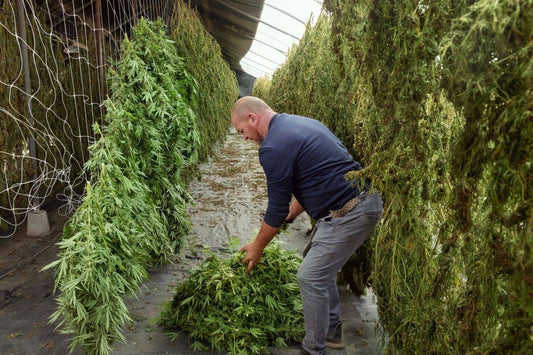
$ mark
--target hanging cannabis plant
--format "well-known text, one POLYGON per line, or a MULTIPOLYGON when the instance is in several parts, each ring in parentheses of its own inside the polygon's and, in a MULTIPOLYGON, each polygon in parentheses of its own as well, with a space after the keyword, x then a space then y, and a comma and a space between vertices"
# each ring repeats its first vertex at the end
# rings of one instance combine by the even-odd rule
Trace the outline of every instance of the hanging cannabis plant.
POLYGON ((122 44, 121 59, 110 72, 112 97, 113 104, 128 114, 120 119, 109 120, 107 132, 120 146, 128 160, 136 164, 139 177, 150 186, 163 218, 167 219, 168 235, 173 244, 174 249, 180 249, 182 242, 182 237, 188 233, 190 224, 186 209, 189 198, 186 189, 183 174, 188 167, 197 163, 198 153, 199 137, 195 121, 196 117, 192 108, 196 105, 196 82, 185 69, 185 64, 182 58, 178 56, 175 45, 165 34, 165 23, 161 20, 151 23, 142 18, 133 30, 133 41, 125 39, 122 44))
POLYGON ((222 56, 220 47, 216 40, 207 32, 201 19, 194 9, 190 7, 187 1, 179 0, 174 2, 174 12, 170 21, 170 38, 174 41, 179 55, 187 59, 187 68, 198 83, 198 104, 195 109, 197 120, 198 131, 201 138, 201 142, 198 148, 198 154, 201 161, 205 161, 212 153, 217 143, 225 139, 230 120, 231 109, 239 94, 237 81, 234 73, 222 56))
POLYGON ((245 272, 246 266, 241 262, 243 253, 235 253, 226 260, 209 251, 205 262, 198 268, 192 271, 188 278, 177 286, 174 298, 163 306, 159 323, 169 328, 177 328, 182 331, 186 331, 194 341, 192 345, 194 349, 211 349, 232 354, 264 354, 269 345, 284 347, 288 342, 304 338, 303 308, 296 280, 296 273, 302 259, 293 251, 288 251, 281 248, 278 242, 273 242, 265 250, 260 264, 253 269, 249 276, 245 272))
POLYGON ((146 267, 153 262, 165 262, 180 246, 191 225, 186 210, 189 199, 182 176, 186 168, 197 161, 196 148, 199 142, 192 105, 195 101, 195 81, 185 70, 183 60, 177 56, 174 45, 165 34, 165 24, 160 20, 154 23, 141 19, 133 31, 132 40, 126 39, 122 43, 121 58, 110 73, 112 96, 106 102, 105 126, 102 130, 95 124, 96 134, 101 138, 89 148, 91 157, 84 167, 93 181, 87 185, 84 201, 65 227, 60 243, 60 259, 44 267, 56 269, 55 287, 62 292, 57 298, 58 308, 52 317, 52 321, 58 320, 65 333, 74 335, 71 347, 80 346, 86 354, 109 354, 113 340, 124 340, 121 327, 130 319, 123 297, 135 292, 147 275, 146 267))
MULTIPOLYGON (((147 275, 146 264, 150 257, 160 245, 159 241, 154 241, 155 235, 165 235, 165 227, 151 201, 149 188, 138 180, 127 178, 117 165, 117 160, 123 159, 117 150, 108 146, 109 150, 103 150, 101 156, 108 158, 110 163, 100 165, 99 181, 94 186, 88 185, 84 202, 78 209, 64 229, 62 239, 58 244, 61 250, 60 259, 46 266, 45 269, 55 267, 55 285, 61 292, 57 299, 58 307, 51 320, 58 320, 64 334, 74 334, 71 347, 80 346, 86 354, 108 354, 115 339, 125 340, 122 335, 122 326, 131 320, 124 302, 124 295, 134 293, 147 275)), ((106 144, 105 139, 100 139, 99 144, 106 144)))

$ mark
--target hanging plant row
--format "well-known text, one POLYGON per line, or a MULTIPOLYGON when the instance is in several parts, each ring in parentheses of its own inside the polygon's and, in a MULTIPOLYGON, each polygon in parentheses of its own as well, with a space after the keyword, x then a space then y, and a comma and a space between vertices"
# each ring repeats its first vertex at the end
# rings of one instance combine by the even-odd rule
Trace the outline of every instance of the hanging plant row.
POLYGON ((384 215, 375 233, 353 257, 342 272, 342 279, 358 290, 369 284, 377 296, 380 325, 389 352, 465 354, 533 354, 533 188, 533 2, 529 0, 507 1, 350 1, 332 0, 324 2, 325 10, 288 55, 285 64, 275 71, 271 80, 264 78, 255 83, 254 94, 262 97, 278 111, 308 115, 322 121, 343 140, 355 158, 366 167, 361 173, 370 178, 384 199, 384 215))
POLYGON ((59 320, 63 332, 73 335, 72 347, 80 346, 87 354, 107 354, 111 349, 112 342, 118 339, 123 340, 122 327, 131 320, 123 298, 135 292, 147 275, 147 265, 157 262, 166 262, 181 246, 184 235, 188 233, 190 222, 186 210, 189 199, 183 174, 186 169, 197 162, 197 148, 200 143, 195 121, 196 83, 186 70, 184 61, 177 55, 175 45, 165 34, 165 25, 161 19, 153 23, 142 18, 133 30, 132 39, 122 41, 120 60, 114 64, 109 76, 111 96, 106 102, 105 128, 95 125, 95 132, 99 138, 89 149, 91 157, 84 167, 92 179, 87 185, 85 199, 65 228, 59 245, 60 249, 59 259, 44 268, 55 268, 55 287, 61 292, 57 297, 58 308, 51 320, 59 320))

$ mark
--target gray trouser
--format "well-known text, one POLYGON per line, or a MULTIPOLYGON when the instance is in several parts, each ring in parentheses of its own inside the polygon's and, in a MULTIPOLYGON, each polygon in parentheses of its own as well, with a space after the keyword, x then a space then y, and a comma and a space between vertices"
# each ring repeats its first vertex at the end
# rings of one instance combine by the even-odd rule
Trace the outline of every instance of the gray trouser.
POLYGON ((340 322, 340 301, 335 278, 336 274, 355 251, 367 238, 377 223, 382 213, 382 201, 377 193, 369 194, 361 193, 358 198, 359 202, 354 209, 342 217, 334 218, 328 216, 317 220, 311 242, 311 246, 304 258, 297 274, 297 278, 303 304, 306 335, 302 344, 303 348, 311 354, 324 354, 327 347, 326 338, 329 327, 334 326, 340 322))

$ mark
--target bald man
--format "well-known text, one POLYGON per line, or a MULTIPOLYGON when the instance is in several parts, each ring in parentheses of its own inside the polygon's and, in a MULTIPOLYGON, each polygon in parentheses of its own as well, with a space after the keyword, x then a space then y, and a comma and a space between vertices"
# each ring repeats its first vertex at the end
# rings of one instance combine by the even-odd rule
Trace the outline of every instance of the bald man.
POLYGON ((335 276, 349 258, 370 234, 380 217, 382 209, 382 201, 377 193, 366 193, 367 185, 361 191, 356 187, 363 184, 352 184, 344 178, 347 172, 362 169, 361 165, 353 159, 339 139, 321 123, 311 118, 283 113, 277 113, 262 100, 251 95, 239 99, 234 105, 231 115, 232 124, 243 138, 252 140, 259 144, 259 157, 266 176, 268 195, 268 206, 259 231, 253 242, 242 247, 241 251, 246 253, 242 261, 247 264, 247 273, 259 263, 265 248, 279 231, 284 222, 292 221, 304 211, 317 221, 302 263, 297 274, 297 278, 303 305, 306 334, 302 343, 301 354, 325 354, 328 345, 333 348, 342 348, 342 324, 340 318, 340 302, 335 276))

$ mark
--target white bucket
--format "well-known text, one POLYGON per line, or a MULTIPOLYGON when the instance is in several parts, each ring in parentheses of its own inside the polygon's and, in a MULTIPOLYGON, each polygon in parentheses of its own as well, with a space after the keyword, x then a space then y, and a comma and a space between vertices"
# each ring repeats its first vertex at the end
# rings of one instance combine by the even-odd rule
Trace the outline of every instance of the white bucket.
POLYGON ((50 233, 50 228, 46 210, 33 210, 28 213, 27 220, 27 236, 38 237, 43 236, 50 233))

